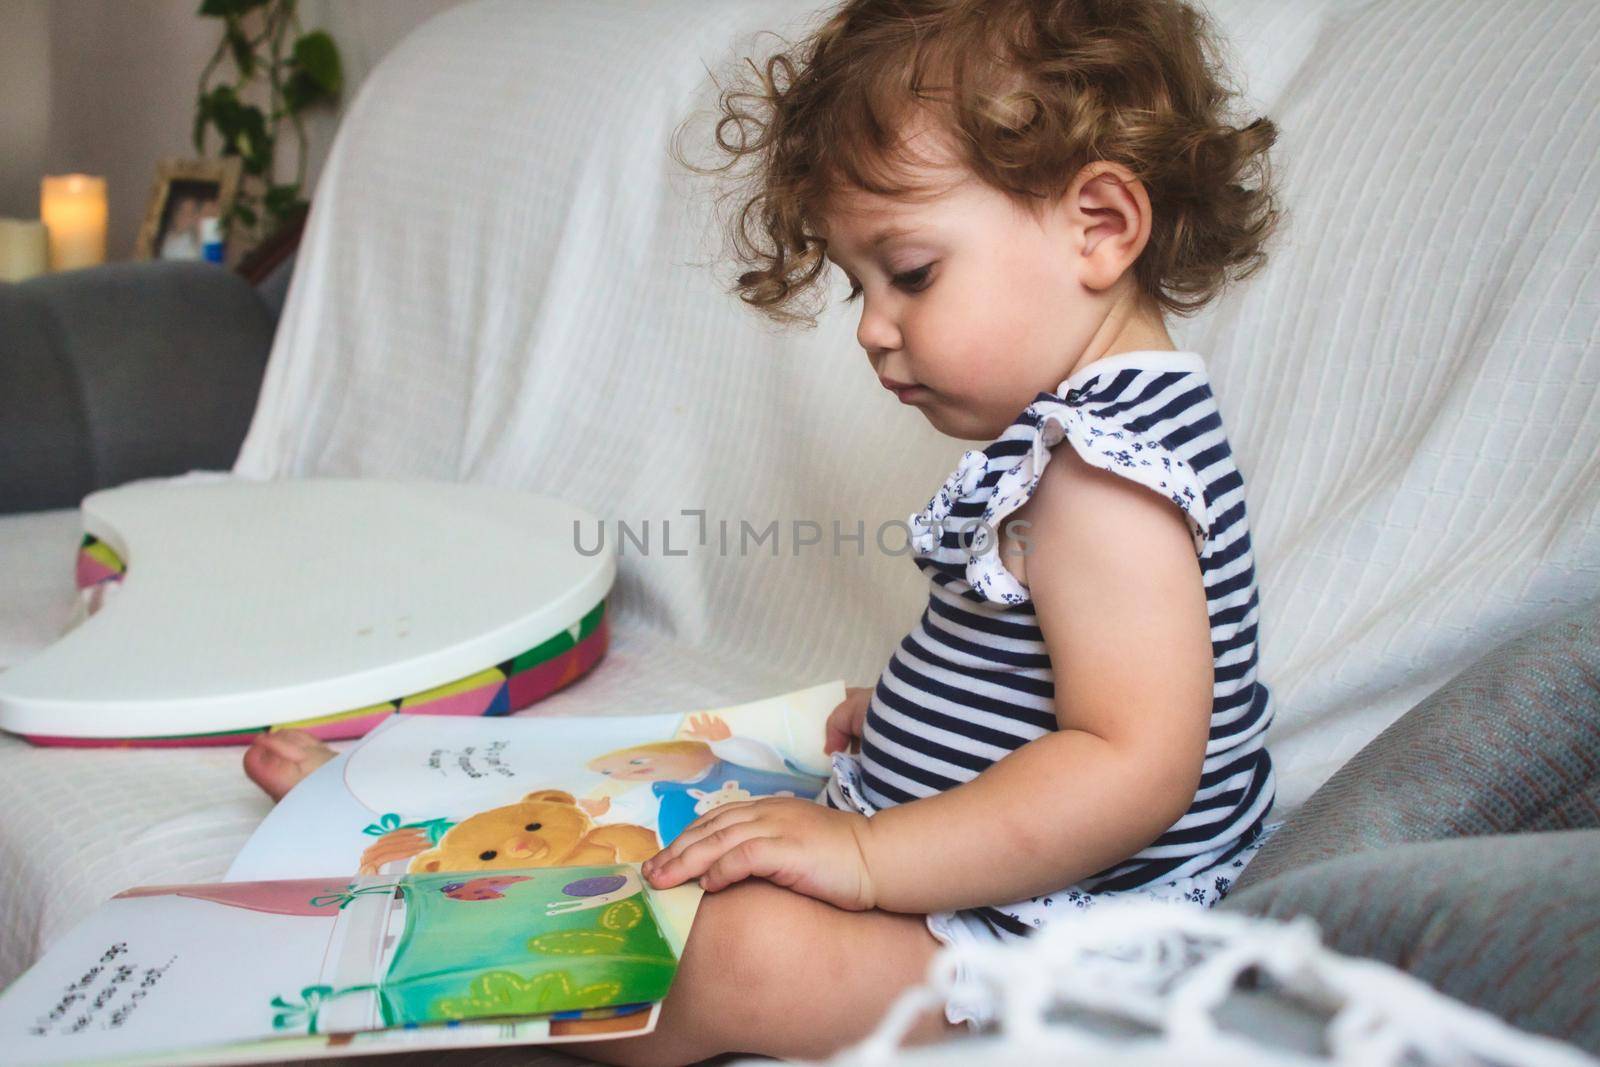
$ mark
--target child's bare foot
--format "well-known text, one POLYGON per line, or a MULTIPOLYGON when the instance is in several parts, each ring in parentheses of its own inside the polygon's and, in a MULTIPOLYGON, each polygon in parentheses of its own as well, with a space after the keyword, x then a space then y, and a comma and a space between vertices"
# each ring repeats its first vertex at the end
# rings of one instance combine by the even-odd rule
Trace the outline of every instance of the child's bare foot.
POLYGON ((281 799, 292 787, 335 755, 335 751, 306 731, 291 729, 260 734, 244 753, 243 764, 246 775, 276 801, 281 799))

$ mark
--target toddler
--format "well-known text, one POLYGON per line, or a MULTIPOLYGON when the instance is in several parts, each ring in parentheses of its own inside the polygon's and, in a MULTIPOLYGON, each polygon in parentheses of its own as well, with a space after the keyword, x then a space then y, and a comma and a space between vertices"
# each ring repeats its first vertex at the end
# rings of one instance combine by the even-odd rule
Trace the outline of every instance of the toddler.
MULTIPOLYGON (((1215 39, 1201 14, 1177 0, 847 0, 798 44, 756 69, 756 84, 722 91, 716 142, 735 162, 750 161, 751 186, 730 229, 741 299, 778 321, 808 321, 801 303, 836 266, 859 304, 858 339, 879 382, 946 435, 976 443, 912 522, 913 559, 931 581, 928 605, 871 690, 853 688, 828 721, 833 773, 817 799, 765 797, 712 808, 642 867, 660 889, 697 879, 707 891, 655 1034, 582 1046, 582 1054, 614 1063, 687 1063, 727 1051, 819 1059, 866 1035, 901 991, 921 980, 941 943, 1019 938, 1050 922, 1091 921, 1095 900, 1131 892, 1206 907, 1220 898, 1268 833, 1275 778, 1264 742, 1273 704, 1257 673, 1259 607, 1243 491, 1200 353, 1175 350, 1164 316, 1192 312, 1257 267, 1278 216, 1266 160, 1276 130, 1265 118, 1234 126, 1215 39)), ((251 775, 277 795, 328 755, 311 738, 286 732, 257 742, 245 759, 251 775)), ((986 1021, 979 1000, 960 998, 920 1019, 910 1038, 927 1041, 986 1021)))

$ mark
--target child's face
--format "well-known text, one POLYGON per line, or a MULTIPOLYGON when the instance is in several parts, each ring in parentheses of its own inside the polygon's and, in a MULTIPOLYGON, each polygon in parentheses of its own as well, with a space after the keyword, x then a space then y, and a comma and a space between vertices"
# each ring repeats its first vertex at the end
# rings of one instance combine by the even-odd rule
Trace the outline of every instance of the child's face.
POLYGON ((1127 286, 1093 289, 1083 284, 1082 254, 1086 239, 1082 216, 1052 206, 1038 222, 1004 195, 950 164, 918 171, 919 178, 935 177, 946 186, 936 199, 914 204, 852 189, 838 197, 820 231, 828 243, 828 256, 861 291, 857 337, 879 379, 914 385, 900 399, 919 408, 937 430, 958 438, 982 441, 998 436, 1039 391, 1054 391, 1076 368, 1087 351, 1103 344, 1113 310, 1126 303, 1127 286), (893 227, 913 231, 872 244, 880 231, 893 227))

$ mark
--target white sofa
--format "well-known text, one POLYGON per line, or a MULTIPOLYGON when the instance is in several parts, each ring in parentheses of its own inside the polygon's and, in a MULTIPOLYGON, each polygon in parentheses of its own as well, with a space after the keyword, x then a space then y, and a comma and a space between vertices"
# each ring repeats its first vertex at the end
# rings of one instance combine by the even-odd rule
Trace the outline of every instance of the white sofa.
MULTIPOLYGON (((422 25, 375 69, 350 106, 323 174, 253 421, 234 470, 242 477, 416 476, 510 485, 563 496, 610 520, 674 522, 674 545, 693 527, 683 511, 783 528, 780 553, 623 556, 613 602, 614 646, 595 672, 530 713, 648 712, 734 702, 838 676, 869 685, 924 605, 924 581, 909 561, 874 551, 869 531, 920 508, 967 444, 941 437, 877 387, 854 339, 853 309, 832 305, 813 333, 771 331, 728 294, 706 183, 671 166, 665 141, 681 118, 713 101, 706 72, 771 46, 757 29, 795 35, 818 9, 774 0, 680 0, 544 5, 476 0, 422 25), (869 530, 865 552, 830 550, 833 521, 869 530), (792 522, 818 522, 824 543, 792 552, 792 522)), ((1265 270, 1173 335, 1207 357, 1248 492, 1262 595, 1262 672, 1279 710, 1269 741, 1280 772, 1279 814, 1289 813, 1394 718, 1491 645, 1600 597, 1600 153, 1600 14, 1588 0, 1531 0, 1513 11, 1485 0, 1212 0, 1250 99, 1282 128, 1278 161, 1290 218, 1265 270)), ((0 738, 0 984, 103 898, 131 884, 216 878, 268 807, 238 770, 238 750, 51 751, 0 738)), ((0 519, 0 667, 50 642, 70 611, 77 516, 70 509, 0 519)))

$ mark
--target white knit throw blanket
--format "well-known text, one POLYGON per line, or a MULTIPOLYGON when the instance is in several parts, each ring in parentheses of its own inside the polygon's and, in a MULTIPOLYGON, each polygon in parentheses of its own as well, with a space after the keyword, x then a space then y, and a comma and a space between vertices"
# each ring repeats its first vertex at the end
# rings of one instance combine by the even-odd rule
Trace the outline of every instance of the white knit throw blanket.
POLYGON ((835 1067, 930 1067, 981 1062, 998 1064, 1169 1065, 1233 1067, 1425 1067, 1437 1065, 1549 1065, 1553 1067, 1597 1067, 1600 1062, 1567 1044, 1514 1029, 1493 1016, 1455 1000, 1385 963, 1341 955, 1324 946, 1310 918, 1281 922, 1154 901, 1102 900, 1082 922, 1056 922, 1020 945, 959 945, 946 948, 934 959, 926 984, 906 991, 867 1040, 825 1062, 835 1067), (1262 1036, 1224 1027, 1215 1014, 1247 971, 1254 971, 1256 984, 1307 1010, 1322 1023, 1317 1052, 1287 1049, 1262 1036), (970 995, 977 988, 996 1009, 997 1033, 929 1046, 901 1048, 901 1038, 920 1014, 943 1005, 958 988, 970 995), (967 985, 957 986, 960 966, 965 964, 967 985))

